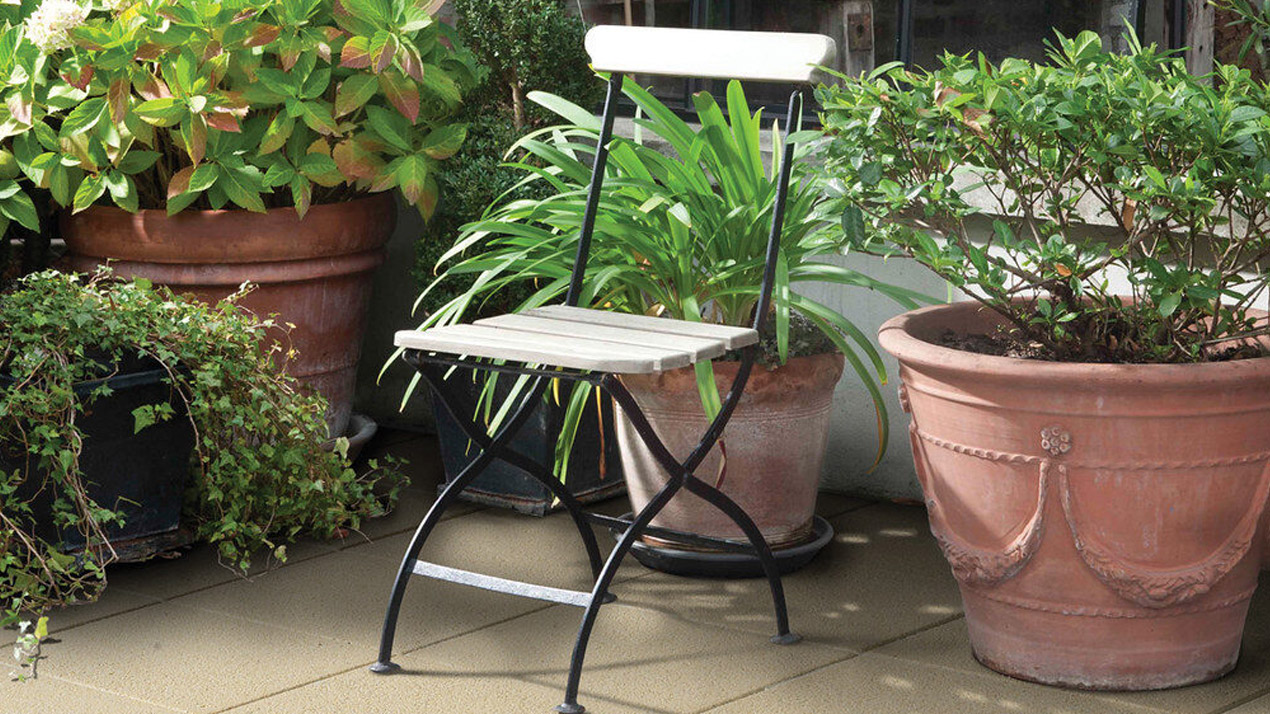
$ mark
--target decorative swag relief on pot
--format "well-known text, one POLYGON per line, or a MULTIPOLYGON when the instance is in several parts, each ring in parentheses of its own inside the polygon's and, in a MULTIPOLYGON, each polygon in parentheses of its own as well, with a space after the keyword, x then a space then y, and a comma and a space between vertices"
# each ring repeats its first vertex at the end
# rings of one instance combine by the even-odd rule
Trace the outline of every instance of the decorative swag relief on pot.
POLYGON ((1097 689, 1156 689, 1202 682, 1223 675, 1236 665, 1245 618, 1270 536, 1266 511, 1270 484, 1270 358, 1191 365, 1066 364, 972 354, 934 344, 948 329, 959 335, 992 330, 994 317, 973 302, 914 311, 883 326, 880 343, 901 360, 901 404, 912 416, 910 434, 917 471, 926 498, 931 527, 960 583, 974 654, 986 666, 1009 675, 1046 683, 1097 689))

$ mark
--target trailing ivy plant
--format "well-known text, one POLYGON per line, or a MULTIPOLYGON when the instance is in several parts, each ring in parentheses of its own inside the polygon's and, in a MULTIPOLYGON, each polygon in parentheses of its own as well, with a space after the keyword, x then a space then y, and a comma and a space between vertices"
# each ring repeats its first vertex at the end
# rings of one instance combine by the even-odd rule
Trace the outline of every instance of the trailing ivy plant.
POLYGON ((936 70, 908 70, 894 63, 820 91, 829 143, 830 169, 843 189, 843 225, 851 246, 866 253, 908 255, 1001 315, 1007 327, 996 338, 1007 353, 1071 362, 1170 363, 1201 362, 1262 354, 1251 338, 1270 332, 1252 309, 1267 296, 1270 247, 1270 92, 1238 67, 1219 65, 1212 77, 1192 77, 1179 55, 1140 45, 1131 35, 1129 55, 1104 52, 1099 35, 1088 31, 1073 38, 1058 37, 1046 65, 1011 58, 995 66, 982 56, 946 55, 936 70), (1112 279, 1127 276, 1127 296, 1112 279))
MULTIPOLYGON (((285 560, 285 545, 303 533, 328 538, 344 528, 357 528, 363 518, 381 515, 395 503, 402 477, 391 469, 356 473, 350 468, 342 440, 333 452, 320 448, 326 437, 325 400, 298 392, 295 380, 284 372, 284 349, 266 336, 275 323, 259 319, 236 303, 247 289, 211 307, 141 282, 123 282, 104 272, 88 277, 44 271, 24 278, 15 292, 0 296, 0 371, 8 386, 0 385, 0 452, 18 465, 0 473, 0 625, 13 623, 23 613, 96 597, 105 585, 105 567, 115 556, 104 529, 122 517, 111 505, 93 502, 79 466, 84 437, 76 422, 99 401, 111 396, 106 385, 80 396, 74 385, 112 375, 123 364, 144 360, 162 366, 195 431, 195 455, 184 520, 230 564, 245 570, 261 548, 285 560), (60 531, 81 533, 87 546, 74 554, 42 537, 30 502, 40 489, 53 494, 52 519, 60 531)), ((138 431, 157 421, 182 417, 167 404, 134 411, 138 431)))
POLYGON ((473 80, 474 59, 450 40, 448 29, 431 18, 432 5, 413 0, 24 0, 0 3, 0 177, 0 213, 31 228, 28 201, 13 188, 18 168, 34 186, 49 189, 58 204, 79 211, 101 201, 129 210, 239 207, 253 211, 293 205, 302 216, 309 206, 397 188, 427 216, 437 204, 437 163, 457 152, 464 140, 466 126, 452 120, 473 80))

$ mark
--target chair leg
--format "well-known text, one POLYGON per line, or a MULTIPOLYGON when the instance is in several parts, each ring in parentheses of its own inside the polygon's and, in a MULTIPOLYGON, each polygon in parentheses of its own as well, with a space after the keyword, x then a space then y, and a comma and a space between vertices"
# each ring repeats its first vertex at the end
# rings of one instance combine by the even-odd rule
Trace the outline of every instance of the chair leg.
POLYGON ((493 460, 488 451, 483 453, 466 468, 461 475, 447 486, 419 525, 405 553, 394 583, 384 621, 378 657, 376 663, 370 666, 371 671, 378 674, 391 674, 400 668, 391 660, 397 621, 405 590, 413 573, 414 565, 426 540, 446 509, 456 500, 459 495, 493 460))
POLYGON ((564 702, 554 709, 562 714, 582 714, 586 709, 577 702, 581 674, 589 641, 600 607, 604 604, 607 591, 623 559, 639 536, 682 486, 682 482, 672 478, 637 516, 629 528, 622 534, 604 566, 592 592, 591 600, 585 611, 575 642, 567 684, 564 702))
MULTIPOLYGON (((546 382, 539 378, 535 386, 497 435, 488 441, 479 455, 445 488, 418 527, 407 550, 395 580, 384 621, 379 652, 376 663, 370 666, 370 670, 378 674, 389 674, 399 670, 399 666, 391 661, 397 621, 405 590, 413 573, 415 563, 424 543, 445 511, 477 476, 494 461, 527 420, 546 388, 546 382)), ((445 402, 445 395, 441 392, 436 392, 445 402)))
POLYGON ((769 584, 774 603, 778 632, 770 641, 782 645, 791 645, 800 641, 802 637, 790 631, 788 621, 787 606, 780 573, 770 547, 752 518, 735 501, 719 490, 693 477, 689 477, 686 482, 686 488, 720 510, 732 520, 742 529, 756 551, 769 584))
MULTIPOLYGON (((593 579, 598 579, 603 563, 603 558, 595 535, 586 519, 581 505, 562 483, 541 463, 510 448, 506 448, 496 457, 507 463, 528 473, 550 490, 565 506, 580 534, 587 552, 593 579)), ((476 405, 462 393, 453 389, 444 378, 444 370, 429 368, 420 370, 421 374, 441 398, 452 419, 456 422, 468 437, 482 448, 488 448, 491 438, 470 415, 477 413, 476 405)))

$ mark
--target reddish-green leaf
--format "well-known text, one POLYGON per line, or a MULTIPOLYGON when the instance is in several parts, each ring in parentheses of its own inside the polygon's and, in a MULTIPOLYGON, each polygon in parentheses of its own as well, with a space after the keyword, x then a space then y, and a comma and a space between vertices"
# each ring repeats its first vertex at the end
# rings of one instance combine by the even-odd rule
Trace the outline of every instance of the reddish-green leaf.
POLYGON ((339 127, 332 115, 332 111, 329 105, 314 101, 306 101, 300 103, 301 116, 306 124, 315 131, 328 136, 335 136, 340 134, 339 127))
POLYGON ((214 111, 205 115, 206 123, 211 127, 221 131, 237 133, 241 133, 241 127, 237 118, 232 114, 228 112, 218 111, 214 111))
POLYGON ((266 155, 279 149, 285 145, 294 128, 295 122, 286 112, 279 112, 274 118, 264 133, 259 150, 260 155, 266 155))
POLYGON ((428 177, 429 169, 427 160, 423 155, 415 154, 397 159, 389 166, 389 171, 394 175, 404 197, 412 204, 418 204, 425 192, 425 182, 428 177))
POLYGON ((171 126, 180 122, 188 113, 185 103, 173 97, 163 97, 142 102, 136 106, 135 112, 150 124, 158 126, 171 126))
POLYGON ((417 86, 411 81, 395 70, 390 70, 379 75, 379 83, 385 95, 398 111, 413 124, 417 121, 420 110, 420 96, 417 86))
POLYGON ((126 79, 118 79, 109 86, 107 93, 108 104, 112 121, 117 123, 123 120, 128 108, 128 101, 131 94, 131 83, 126 79))
POLYGON ((357 69, 365 69, 371 66, 369 39, 363 36, 356 36, 346 40, 341 53, 340 66, 357 69))
POLYGON ((343 176, 350 182, 361 180, 370 180, 383 171, 384 163, 375 152, 371 151, 364 143, 354 138, 350 138, 337 144, 332 151, 332 156, 343 176))
POLYGON ((268 45, 278 38, 282 29, 273 25, 262 24, 254 28, 251 34, 243 44, 247 47, 258 47, 268 45))
POLYGON ((445 159, 451 157, 460 150, 466 138, 467 124, 450 124, 434 130, 425 137, 422 146, 423 151, 435 159, 445 159))
POLYGON ((73 200, 73 212, 77 213, 84 210, 93 204, 106 190, 104 177, 99 174, 93 174, 85 177, 76 191, 73 200))
POLYGON ((201 162, 206 154, 207 136, 207 125, 201 114, 191 114, 188 119, 181 124, 180 135, 193 164, 197 165, 201 162))
POLYGON ((340 117, 345 116, 366 104, 376 93, 378 89, 378 82, 376 76, 369 74, 356 74, 346 79, 340 86, 337 91, 335 103, 335 116, 340 117))

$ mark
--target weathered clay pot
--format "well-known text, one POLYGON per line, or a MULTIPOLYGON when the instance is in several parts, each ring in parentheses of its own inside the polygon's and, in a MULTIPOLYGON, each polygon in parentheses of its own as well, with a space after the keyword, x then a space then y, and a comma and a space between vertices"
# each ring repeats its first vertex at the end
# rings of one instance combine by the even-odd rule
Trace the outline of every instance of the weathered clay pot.
MULTIPOLYGON (((770 371, 756 366, 743 396, 720 441, 695 472, 700 479, 716 485, 750 514, 774 549, 804 543, 811 534, 816 498, 827 439, 833 392, 843 370, 843 358, 838 353, 791 359, 785 366, 770 371)), ((621 378, 671 453, 685 459, 708 428, 692 368, 687 368, 651 375, 626 375, 621 378)), ((624 415, 616 423, 624 473, 633 508, 639 512, 668 479, 624 415)), ((652 523, 657 526, 719 538, 745 538, 743 533, 729 518, 692 493, 679 492, 652 523)), ((714 370, 720 390, 726 393, 739 368, 738 363, 715 361, 714 370)))
POLYGON ((343 434, 349 421, 365 313, 369 302, 372 272, 384 261, 384 247, 395 226, 396 210, 390 194, 378 194, 349 202, 313 206, 302 221, 293 208, 274 209, 262 214, 236 210, 182 212, 170 217, 163 210, 143 210, 133 215, 115 207, 95 206, 75 215, 62 214, 62 233, 70 250, 69 268, 86 272, 108 258, 118 276, 144 278, 206 301, 216 301, 236 291, 245 280, 260 286, 243 301, 244 306, 262 316, 278 314, 281 321, 296 325, 288 336, 278 335, 298 351, 288 369, 331 402, 327 417, 332 434, 343 434))
POLYGON ((911 444, 927 502, 931 526, 960 584, 975 657, 990 668, 1022 679, 1094 689, 1158 689, 1208 681, 1234 668, 1247 609, 1255 587, 1270 524, 1265 514, 1270 482, 1270 358, 1195 365, 1111 365, 1054 363, 972 354, 932 344, 948 329, 960 334, 990 331, 998 320, 974 302, 917 310, 884 324, 880 344, 901 360, 901 400, 912 415, 911 444))

